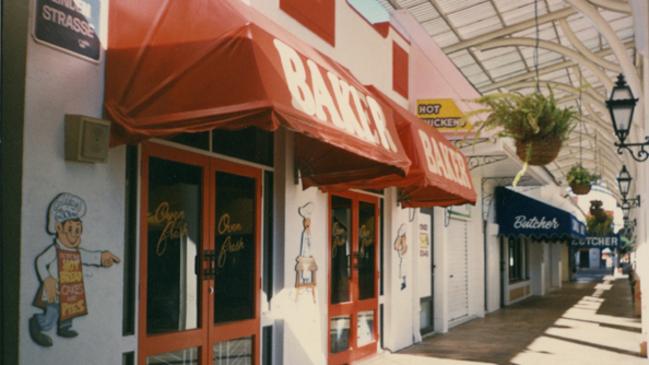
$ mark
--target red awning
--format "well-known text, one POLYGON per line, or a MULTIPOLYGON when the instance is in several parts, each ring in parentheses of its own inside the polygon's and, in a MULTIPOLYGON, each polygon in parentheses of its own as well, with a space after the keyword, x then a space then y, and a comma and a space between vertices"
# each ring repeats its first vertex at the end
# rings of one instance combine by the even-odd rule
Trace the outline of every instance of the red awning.
POLYGON ((136 142, 147 138, 168 136, 180 133, 205 131, 217 128, 234 130, 253 126, 271 131, 283 126, 295 132, 296 163, 301 170, 305 186, 329 184, 407 172, 410 162, 398 137, 392 114, 386 104, 376 98, 343 67, 298 39, 239 1, 198 0, 161 2, 157 0, 112 0, 110 8, 109 46, 106 65, 105 109, 114 123, 113 144, 136 142))
POLYGON ((390 107, 392 117, 396 122, 399 133, 399 137, 406 149, 406 153, 412 162, 409 172, 405 177, 394 175, 342 184, 332 188, 383 188, 393 186, 399 187, 400 195, 399 199, 404 207, 420 207, 443 206, 466 204, 476 204, 476 195, 466 158, 459 149, 454 146, 439 132, 433 127, 429 126, 385 95, 372 86, 367 87, 377 98, 390 107))

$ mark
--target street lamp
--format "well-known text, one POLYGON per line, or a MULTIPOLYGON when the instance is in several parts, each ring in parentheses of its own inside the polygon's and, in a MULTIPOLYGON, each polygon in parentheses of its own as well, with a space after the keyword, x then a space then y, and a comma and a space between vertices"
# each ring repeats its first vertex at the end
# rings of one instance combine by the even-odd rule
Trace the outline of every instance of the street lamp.
POLYGON ((615 146, 618 147, 618 153, 621 154, 623 149, 627 149, 631 154, 632 158, 637 161, 646 161, 649 157, 649 152, 644 149, 649 145, 649 137, 645 137, 646 139, 644 143, 625 143, 628 136, 633 118, 634 109, 638 99, 633 97, 632 91, 625 80, 623 74, 619 74, 617 81, 606 104, 610 114, 614 131, 619 141, 615 146), (632 147, 638 147, 640 148, 635 155, 632 149, 632 147))
POLYGON ((640 207, 641 202, 640 195, 636 195, 636 198, 629 199, 627 198, 629 191, 631 182, 633 179, 624 164, 623 167, 619 174, 617 178, 618 186, 620 193, 622 196, 622 206, 627 206, 630 208, 640 207))
POLYGON ((622 169, 616 179, 617 179, 619 190, 624 200, 625 200, 628 194, 632 178, 627 169, 625 165, 623 165, 622 169))
POLYGON ((627 203, 623 203, 620 206, 621 209, 623 214, 623 220, 628 222, 630 210, 631 208, 629 204, 627 203))

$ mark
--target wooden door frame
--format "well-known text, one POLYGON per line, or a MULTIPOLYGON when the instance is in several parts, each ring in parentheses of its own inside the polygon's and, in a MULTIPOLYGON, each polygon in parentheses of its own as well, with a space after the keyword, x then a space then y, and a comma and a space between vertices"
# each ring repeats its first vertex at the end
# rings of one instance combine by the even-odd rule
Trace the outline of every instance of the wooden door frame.
POLYGON ((379 267, 380 223, 380 198, 372 195, 348 191, 342 192, 330 193, 328 197, 328 239, 327 262, 328 269, 327 284, 328 288, 327 303, 328 312, 327 317, 327 350, 328 364, 344 364, 362 358, 371 354, 376 353, 379 342, 378 330, 379 324, 379 267), (351 200, 351 250, 352 278, 350 288, 350 302, 338 304, 331 304, 332 285, 331 280, 331 262, 332 234, 331 230, 332 224, 332 200, 334 196, 351 200), (359 290, 358 271, 353 269, 355 255, 358 250, 358 230, 360 202, 364 202, 374 204, 375 210, 374 215, 375 219, 374 280, 374 294, 373 299, 363 300, 363 303, 358 303, 359 290), (351 349, 335 354, 331 354, 331 318, 340 315, 350 315, 349 343, 351 349), (372 310, 374 314, 373 331, 373 341, 361 347, 356 347, 358 312, 372 310))
MULTIPOLYGON (((216 181, 215 173, 222 172, 255 179, 255 257, 254 264, 255 272, 253 276, 254 282, 254 318, 219 324, 214 323, 213 299, 209 309, 209 344, 210 350, 215 343, 251 336, 253 341, 253 351, 252 356, 253 364, 258 365, 260 361, 261 313, 261 273, 260 269, 261 257, 261 242, 262 228, 261 224, 262 206, 262 183, 263 173, 261 169, 214 157, 211 161, 210 172, 212 176, 211 184, 215 185, 216 181)), ((210 209, 210 222, 216 225, 216 205, 215 196, 211 196, 210 209)), ((215 249, 214 230, 211 230, 212 242, 215 249)), ((216 188, 210 187, 210 191, 215 192, 216 188)), ((209 279, 212 284, 214 279, 209 279)))
MULTIPOLYGON (((166 145, 150 142, 142 142, 140 185, 140 216, 139 263, 138 344, 138 364, 145 364, 147 356, 172 352, 195 347, 199 348, 199 363, 211 363, 212 348, 214 343, 249 336, 253 337, 253 364, 258 365, 260 361, 261 273, 260 268, 261 256, 261 220, 262 180, 263 172, 258 168, 166 145), (215 198, 215 172, 221 171, 255 179, 255 260, 254 289, 255 313, 252 319, 224 324, 214 325, 214 296, 209 294, 209 289, 215 279, 205 279, 199 273, 200 288, 200 301, 199 328, 171 333, 147 335, 147 310, 148 226, 147 222, 149 189, 149 157, 155 157, 202 168, 201 243, 199 258, 206 249, 215 250, 214 230, 216 205, 215 198)), ((204 269, 204 263, 200 260, 199 269, 204 269)))
MULTIPOLYGON (((147 335, 147 306, 148 232, 147 215, 148 217, 149 179, 149 157, 155 157, 202 168, 202 192, 201 217, 203 221, 209 217, 210 206, 204 202, 210 202, 209 189, 204 188, 209 185, 209 157, 184 150, 149 142, 143 142, 141 151, 140 228, 140 246, 139 250, 140 258, 139 280, 138 347, 138 364, 145 364, 147 356, 171 352, 194 347, 199 348, 199 362, 209 356, 207 344, 207 330, 208 320, 203 312, 209 306, 208 284, 206 280, 201 280, 200 301, 201 309, 199 317, 199 327, 195 329, 161 334, 147 335)), ((201 230, 201 248, 213 246, 212 239, 205 228, 201 230)))

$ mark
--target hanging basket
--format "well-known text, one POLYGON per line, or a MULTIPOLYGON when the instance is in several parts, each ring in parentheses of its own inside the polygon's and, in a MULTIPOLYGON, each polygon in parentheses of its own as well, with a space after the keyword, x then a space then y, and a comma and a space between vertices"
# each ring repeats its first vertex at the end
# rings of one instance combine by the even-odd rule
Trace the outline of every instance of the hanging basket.
POLYGON ((524 141, 516 140, 516 152, 518 157, 524 162, 526 162, 530 165, 540 166, 545 165, 553 161, 558 155, 562 145, 561 139, 556 137, 524 141))
POLYGON ((571 183, 570 186, 572 190, 573 193, 577 195, 585 195, 589 193, 591 189, 591 185, 590 183, 582 184, 575 183, 571 183))

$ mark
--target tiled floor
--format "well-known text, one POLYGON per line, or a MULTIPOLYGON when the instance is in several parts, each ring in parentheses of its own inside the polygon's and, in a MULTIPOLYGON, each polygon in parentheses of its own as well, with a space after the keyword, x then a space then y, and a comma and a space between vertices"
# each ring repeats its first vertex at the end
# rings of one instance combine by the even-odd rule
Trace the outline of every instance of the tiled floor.
POLYGON ((542 297, 535 297, 459 326, 446 334, 433 336, 396 354, 385 353, 363 362, 362 365, 401 364, 407 365, 468 364, 499 364, 588 365, 611 364, 619 365, 648 364, 649 360, 643 359, 638 356, 640 337, 640 320, 634 317, 629 285, 626 277, 613 278, 609 276, 598 282, 565 284, 563 288, 542 297))

